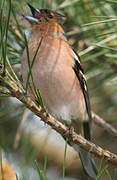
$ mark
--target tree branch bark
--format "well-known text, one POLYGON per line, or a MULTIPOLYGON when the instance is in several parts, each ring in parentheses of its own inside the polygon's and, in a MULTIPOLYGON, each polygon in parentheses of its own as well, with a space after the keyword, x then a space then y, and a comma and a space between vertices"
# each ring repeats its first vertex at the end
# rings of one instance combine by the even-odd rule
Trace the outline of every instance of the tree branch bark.
POLYGON ((116 137, 117 137, 117 130, 104 120, 96 114, 93 112, 92 111, 92 116, 93 122, 95 122, 98 126, 102 128, 112 135, 116 137))
MULTIPOLYGON (((40 106, 37 106, 35 102, 29 97, 25 94, 24 90, 21 86, 21 84, 18 85, 18 84, 13 80, 7 70, 6 76, 2 77, 2 73, 0 73, 1 86, 8 89, 13 97, 15 97, 25 104, 27 107, 28 108, 38 116, 46 123, 49 125, 58 132, 66 139, 66 138, 72 142, 73 144, 77 144, 81 146, 83 148, 91 153, 100 158, 102 158, 116 166, 117 166, 117 155, 108 151, 109 150, 105 150, 91 142, 90 142, 85 139, 80 135, 79 135, 74 132, 73 133, 70 137, 67 136, 67 132, 68 130, 67 126, 66 126, 52 117, 52 116, 47 113, 45 109, 40 106)), ((95 114, 92 116, 96 117, 95 114)))

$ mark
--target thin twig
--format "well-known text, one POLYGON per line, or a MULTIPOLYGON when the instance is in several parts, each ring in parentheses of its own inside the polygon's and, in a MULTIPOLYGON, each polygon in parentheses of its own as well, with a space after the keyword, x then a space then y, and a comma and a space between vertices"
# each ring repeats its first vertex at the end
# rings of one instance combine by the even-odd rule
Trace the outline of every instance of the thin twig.
POLYGON ((93 112, 92 111, 92 116, 93 120, 97 125, 105 130, 112 135, 116 137, 117 137, 117 130, 104 120, 96 114, 93 112))

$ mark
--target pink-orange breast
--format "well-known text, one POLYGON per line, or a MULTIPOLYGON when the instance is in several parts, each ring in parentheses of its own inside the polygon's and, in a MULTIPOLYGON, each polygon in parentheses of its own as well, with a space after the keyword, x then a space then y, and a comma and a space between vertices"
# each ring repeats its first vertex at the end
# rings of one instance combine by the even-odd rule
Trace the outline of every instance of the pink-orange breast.
MULTIPOLYGON (((32 69, 33 78, 36 88, 40 89, 41 94, 45 105, 50 113, 59 119, 63 119, 66 120, 71 121, 71 119, 80 119, 82 120, 87 118, 84 115, 86 110, 84 101, 82 101, 83 95, 77 78, 73 69, 74 61, 71 49, 68 43, 62 39, 57 37, 45 36, 42 41, 41 45, 34 62, 32 69)), ((26 82, 27 71, 28 67, 27 63, 27 59, 24 54, 22 61, 23 75, 26 82)), ((37 48, 37 42, 34 44, 33 40, 29 45, 30 53, 30 59, 32 59, 37 48)))

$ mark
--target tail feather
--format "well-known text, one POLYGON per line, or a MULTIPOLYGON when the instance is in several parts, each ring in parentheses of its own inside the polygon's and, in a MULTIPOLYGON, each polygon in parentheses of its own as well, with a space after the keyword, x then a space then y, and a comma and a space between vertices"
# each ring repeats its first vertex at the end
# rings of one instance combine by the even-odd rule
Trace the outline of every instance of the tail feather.
POLYGON ((83 123, 83 132, 85 139, 89 140, 90 142, 91 138, 91 132, 90 128, 91 124, 89 121, 87 121, 83 123))
POLYGON ((92 159, 91 160, 91 156, 90 153, 81 148, 79 150, 79 155, 84 169, 88 176, 89 176, 93 179, 96 179, 96 177, 98 173, 95 165, 92 159))
MULTIPOLYGON (((81 158, 82 165, 86 174, 92 179, 96 179, 96 177, 98 173, 98 172, 95 165, 94 161, 92 160, 90 152, 88 152, 77 145, 75 145, 77 144, 73 145, 74 149, 78 152, 79 152, 80 160, 81 158)), ((85 139, 89 140, 91 139, 90 128, 90 123, 87 121, 86 121, 81 125, 80 123, 80 126, 76 125, 78 126, 74 126, 76 127, 75 130, 78 134, 82 134, 85 138, 85 139)))

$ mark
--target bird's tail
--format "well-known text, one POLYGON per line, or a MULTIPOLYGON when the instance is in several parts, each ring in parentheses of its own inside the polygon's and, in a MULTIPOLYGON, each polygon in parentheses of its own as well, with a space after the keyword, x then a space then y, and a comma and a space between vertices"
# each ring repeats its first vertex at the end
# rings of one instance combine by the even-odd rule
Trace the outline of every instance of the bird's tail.
MULTIPOLYGON (((79 152, 79 154, 83 167, 83 168, 86 173, 90 178, 91 179, 95 180, 98 173, 97 169, 93 160, 92 160, 90 152, 88 152, 82 148, 75 144, 74 146, 73 144, 74 149, 78 152, 79 152)), ((90 133, 89 129, 90 129, 88 122, 84 122, 82 126, 80 126, 80 129, 77 129, 76 127, 76 131, 79 135, 79 133, 83 135, 87 140, 90 140, 90 133)))
POLYGON ((79 148, 79 155, 84 169, 87 175, 93 179, 96 179, 96 177, 98 173, 95 165, 92 159, 91 160, 91 156, 90 153, 81 148, 79 148))

